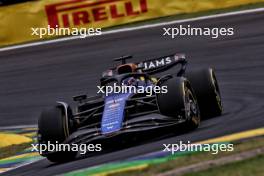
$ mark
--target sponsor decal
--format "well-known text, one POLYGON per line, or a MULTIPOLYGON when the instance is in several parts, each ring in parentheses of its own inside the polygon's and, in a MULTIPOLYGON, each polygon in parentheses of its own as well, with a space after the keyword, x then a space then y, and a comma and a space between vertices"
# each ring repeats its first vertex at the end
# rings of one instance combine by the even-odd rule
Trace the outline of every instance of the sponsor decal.
POLYGON ((123 18, 131 16, 138 16, 142 14, 148 12, 147 0, 102 0, 98 1, 84 0, 82 1, 77 0, 73 1, 69 1, 61 3, 50 4, 45 6, 46 14, 48 18, 48 22, 50 26, 54 28, 57 26, 64 27, 77 26, 99 22, 103 22, 116 19, 123 18))
POLYGON ((169 65, 180 60, 181 59, 185 59, 185 55, 183 54, 175 54, 177 55, 164 57, 162 58, 154 59, 150 61, 142 62, 138 64, 139 67, 143 67, 143 70, 149 70, 161 67, 168 65, 169 65))
POLYGON ((102 134, 109 134, 120 130, 122 126, 124 115, 124 110, 127 98, 132 94, 113 94, 115 95, 107 96, 105 99, 105 105, 102 120, 101 124, 101 128, 102 134))

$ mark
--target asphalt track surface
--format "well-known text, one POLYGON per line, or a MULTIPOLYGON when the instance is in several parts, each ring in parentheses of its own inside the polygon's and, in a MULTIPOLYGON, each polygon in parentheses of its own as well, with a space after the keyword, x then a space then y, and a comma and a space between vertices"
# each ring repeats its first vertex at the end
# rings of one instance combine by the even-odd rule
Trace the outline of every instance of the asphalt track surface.
POLYGON ((84 168, 112 161, 118 161, 137 156, 162 149, 162 144, 175 143, 180 140, 197 141, 232 133, 264 126, 264 39, 264 16, 263 12, 206 20, 189 23, 194 27, 234 27, 235 35, 231 37, 222 37, 214 40, 207 37, 178 37, 174 40, 162 36, 163 32, 162 27, 127 32, 91 38, 70 41, 4 52, 0 53, 0 126, 31 124, 36 124, 38 116, 42 108, 53 104, 57 100, 70 101, 72 95, 85 92, 91 95, 95 94, 99 78, 102 71, 113 65, 111 59, 123 55, 132 53, 137 60, 159 56, 176 52, 186 53, 189 59, 189 68, 199 68, 211 66, 216 69, 217 76, 220 84, 225 112, 223 116, 204 121, 197 130, 189 133, 157 140, 95 157, 78 160, 66 164, 53 165, 45 159, 3 174, 4 175, 50 175, 59 174, 73 170, 84 168))

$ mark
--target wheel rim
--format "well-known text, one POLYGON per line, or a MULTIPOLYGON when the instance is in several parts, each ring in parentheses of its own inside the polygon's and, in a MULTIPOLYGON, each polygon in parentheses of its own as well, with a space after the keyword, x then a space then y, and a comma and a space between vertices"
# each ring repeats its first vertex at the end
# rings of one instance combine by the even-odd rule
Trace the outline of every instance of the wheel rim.
POLYGON ((211 73, 212 81, 214 89, 214 92, 217 102, 218 105, 221 110, 223 109, 222 104, 220 91, 218 83, 216 79, 215 73, 214 75, 212 68, 210 71, 211 73))
POLYGON ((187 120, 191 120, 196 123, 194 124, 199 124, 200 122, 200 114, 198 104, 196 98, 194 97, 192 92, 187 88, 186 87, 185 94, 185 108, 186 118, 187 120))

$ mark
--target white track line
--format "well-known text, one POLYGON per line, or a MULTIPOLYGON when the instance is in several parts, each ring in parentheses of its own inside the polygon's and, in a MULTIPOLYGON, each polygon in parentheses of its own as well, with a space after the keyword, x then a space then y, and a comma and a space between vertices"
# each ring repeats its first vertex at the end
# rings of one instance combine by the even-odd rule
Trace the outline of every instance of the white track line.
MULTIPOLYGON (((158 27, 166 25, 179 24, 177 23, 192 22, 197 21, 210 19, 224 17, 230 16, 241 15, 259 12, 263 12, 264 10, 264 8, 258 8, 256 9, 252 9, 225 13, 212 15, 199 17, 186 19, 180 20, 173 20, 173 21, 157 23, 145 25, 134 27, 129 27, 120 29, 112 30, 107 31, 102 33, 102 35, 113 34, 122 32, 126 32, 131 31, 144 29, 158 27)), ((70 37, 66 37, 58 39, 44 41, 36 42, 25 44, 17 45, 8 47, 0 48, 0 52, 2 51, 6 51, 23 48, 37 46, 48 44, 61 42, 78 39, 83 40, 78 36, 72 36, 70 37)), ((89 37, 94 37, 92 36, 91 36, 89 37)))

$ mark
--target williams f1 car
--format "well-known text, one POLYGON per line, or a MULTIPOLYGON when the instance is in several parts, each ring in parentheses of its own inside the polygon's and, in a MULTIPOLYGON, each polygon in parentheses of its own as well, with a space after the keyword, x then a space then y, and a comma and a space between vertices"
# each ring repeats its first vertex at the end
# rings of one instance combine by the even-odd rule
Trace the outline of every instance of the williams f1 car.
MULTIPOLYGON (((82 95, 74 96, 73 100, 77 102, 76 108, 72 109, 67 103, 61 102, 57 102, 55 106, 44 110, 41 114, 38 123, 38 141, 40 145, 49 143, 74 144, 92 144, 100 142, 106 142, 113 143, 113 141, 129 139, 134 136, 148 132, 152 136, 156 130, 169 128, 175 131, 179 130, 176 125, 182 124, 187 130, 194 130, 199 126, 201 119, 208 118, 221 115, 223 110, 218 83, 213 69, 209 68, 193 71, 186 70, 187 66, 187 61, 184 54, 174 54, 155 59, 151 59, 138 63, 127 63, 127 60, 132 58, 132 56, 124 56, 114 60, 122 63, 121 64, 102 73, 101 87, 111 86, 113 83, 119 85, 136 86, 140 85, 144 87, 155 86, 166 86, 168 92, 164 93, 154 93, 150 96, 145 93, 137 93, 133 92, 125 93, 114 93, 107 95, 101 93, 89 98, 86 94, 82 95), (175 69, 175 66, 179 66, 179 69, 175 69), (167 74, 170 70, 172 72, 167 74), (161 74, 165 75, 156 76, 161 74)), ((48 151, 40 153, 53 162, 62 162, 74 159, 78 152, 74 151, 48 151)))

